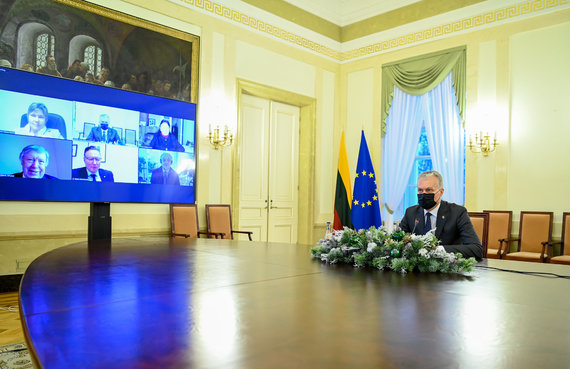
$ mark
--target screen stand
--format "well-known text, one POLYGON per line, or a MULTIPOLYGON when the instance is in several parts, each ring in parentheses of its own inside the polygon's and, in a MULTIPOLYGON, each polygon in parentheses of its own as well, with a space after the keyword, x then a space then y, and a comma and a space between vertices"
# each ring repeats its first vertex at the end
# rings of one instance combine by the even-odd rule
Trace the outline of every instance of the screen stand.
POLYGON ((112 236, 111 228, 110 203, 106 202, 90 202, 90 215, 88 218, 88 241, 97 241, 101 240, 110 241, 112 236))

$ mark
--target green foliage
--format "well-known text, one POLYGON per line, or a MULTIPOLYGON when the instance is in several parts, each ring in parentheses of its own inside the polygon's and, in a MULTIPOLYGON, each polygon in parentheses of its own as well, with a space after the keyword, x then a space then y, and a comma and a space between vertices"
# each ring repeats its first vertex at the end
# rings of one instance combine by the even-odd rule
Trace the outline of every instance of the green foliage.
POLYGON ((474 258, 465 259, 460 253, 447 253, 443 247, 439 245, 439 241, 431 234, 420 236, 402 232, 389 233, 382 227, 378 228, 372 227, 369 229, 356 231, 346 228, 342 231, 334 231, 330 238, 321 240, 316 247, 311 249, 312 256, 328 263, 341 263, 352 264, 356 267, 373 267, 381 270, 388 269, 401 273, 406 273, 416 270, 423 272, 459 273, 472 271, 476 263, 474 258))

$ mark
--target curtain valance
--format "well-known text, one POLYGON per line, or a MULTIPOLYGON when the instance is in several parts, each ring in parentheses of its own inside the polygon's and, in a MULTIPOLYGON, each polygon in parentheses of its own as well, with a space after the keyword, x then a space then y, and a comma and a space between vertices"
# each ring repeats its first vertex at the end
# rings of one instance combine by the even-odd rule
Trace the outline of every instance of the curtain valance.
POLYGON ((382 137, 386 134, 386 120, 392 103, 395 85, 404 92, 413 95, 422 95, 439 85, 451 71, 456 98, 462 125, 464 126, 465 118, 464 116, 466 79, 466 50, 465 46, 455 48, 428 54, 396 62, 383 65, 382 70, 382 125, 381 129, 382 137))

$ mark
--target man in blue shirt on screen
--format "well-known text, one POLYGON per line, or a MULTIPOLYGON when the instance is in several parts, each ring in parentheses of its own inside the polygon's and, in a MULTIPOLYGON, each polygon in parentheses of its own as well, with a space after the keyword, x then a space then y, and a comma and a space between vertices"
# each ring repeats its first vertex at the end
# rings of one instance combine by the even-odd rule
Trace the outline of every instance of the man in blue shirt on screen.
POLYGON ((100 168, 101 162, 101 154, 99 150, 96 146, 87 146, 84 152, 84 157, 85 167, 73 169, 72 172, 72 179, 83 179, 96 182, 114 182, 114 177, 112 171, 105 170, 100 168))

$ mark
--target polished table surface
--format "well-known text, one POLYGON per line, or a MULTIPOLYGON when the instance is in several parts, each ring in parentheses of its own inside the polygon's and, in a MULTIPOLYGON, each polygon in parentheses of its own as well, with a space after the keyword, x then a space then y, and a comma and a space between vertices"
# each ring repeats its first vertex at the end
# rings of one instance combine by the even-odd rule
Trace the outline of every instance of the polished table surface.
MULTIPOLYGON (((192 240, 157 238, 115 239, 110 243, 91 244, 79 243, 56 249, 37 258, 24 274, 20 290, 21 315, 30 350, 44 368, 395 368, 570 368, 570 279, 551 278, 478 268, 465 275, 411 273, 406 275, 369 269, 356 269, 347 265, 328 265, 310 258, 310 246, 208 239, 192 240)), ((479 265, 524 271, 540 271, 570 275, 570 267, 488 259, 479 265)))

